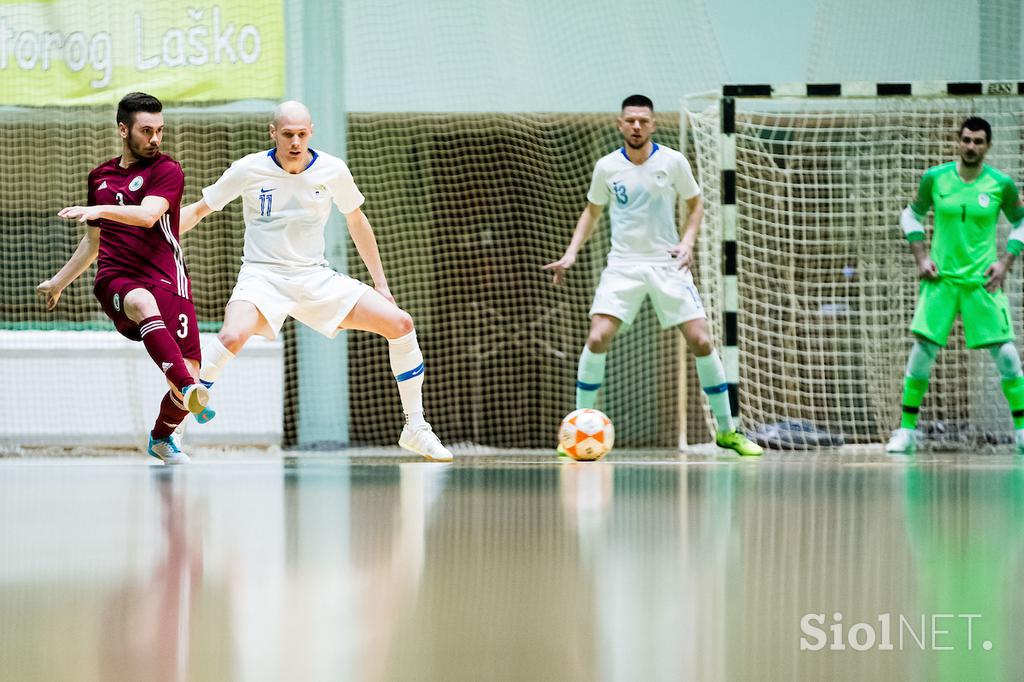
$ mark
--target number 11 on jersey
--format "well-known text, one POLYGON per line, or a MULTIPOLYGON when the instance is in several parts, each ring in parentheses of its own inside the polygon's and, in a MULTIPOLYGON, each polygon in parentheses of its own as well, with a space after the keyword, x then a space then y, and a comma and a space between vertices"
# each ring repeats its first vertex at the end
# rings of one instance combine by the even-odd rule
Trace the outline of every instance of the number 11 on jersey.
POLYGON ((272 203, 273 195, 266 193, 264 194, 260 194, 260 216, 270 216, 272 208, 272 203))

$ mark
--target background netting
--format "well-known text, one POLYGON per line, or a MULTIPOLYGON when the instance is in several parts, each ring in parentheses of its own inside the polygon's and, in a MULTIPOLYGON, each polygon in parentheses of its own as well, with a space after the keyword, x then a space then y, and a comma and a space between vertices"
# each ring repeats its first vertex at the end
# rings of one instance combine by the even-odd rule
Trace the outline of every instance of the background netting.
MULTIPOLYGON (((609 115, 563 114, 349 114, 347 160, 367 201, 364 209, 375 228, 392 292, 415 319, 426 362, 425 404, 428 418, 446 442, 508 448, 553 447, 558 421, 573 408, 576 364, 590 324, 586 315, 609 244, 607 217, 571 272, 567 286, 555 289, 541 266, 561 256, 583 205, 594 161, 622 143, 609 115)), ((51 276, 70 256, 83 233, 75 224, 55 217, 61 207, 86 201, 86 175, 93 166, 120 153, 111 107, 0 111, 0 140, 14 155, 0 170, 0 183, 9 189, 0 205, 0 246, 6 256, 0 275, 0 325, 6 330, 113 330, 92 295, 93 267, 66 290, 56 311, 48 314, 33 292, 37 283, 51 276), (65 145, 57 154, 38 154, 52 143, 55 129, 65 145)), ((615 421, 619 446, 675 446, 679 433, 678 333, 661 331, 647 305, 632 330, 615 341, 601 406, 615 421)), ((180 161, 186 176, 185 204, 192 201, 238 157, 270 147, 266 131, 272 105, 245 112, 166 104, 164 151, 180 161)), ((202 330, 217 331, 240 265, 243 231, 240 201, 235 201, 182 239, 202 330)), ((349 336, 350 437, 353 444, 394 445, 401 422, 401 409, 383 338, 356 331, 349 336)), ((294 331, 290 321, 285 328, 285 446, 296 443, 298 374, 294 331)), ((657 141, 678 147, 678 116, 661 114, 657 141)), ((47 370, 53 377, 8 377, 16 381, 58 380, 69 357, 55 356, 47 370)), ((691 379, 690 422, 703 430, 699 387, 691 379)), ((350 242, 346 265, 353 276, 370 281, 350 242)), ((117 377, 95 376, 96 385, 118 390, 117 377)), ((39 419, 49 419, 47 405, 39 404, 39 419)))
MULTIPOLYGON (((751 431, 784 421, 802 420, 855 444, 880 443, 898 423, 903 373, 911 339, 908 329, 917 295, 917 271, 899 226, 899 214, 915 192, 924 169, 956 158, 955 132, 968 115, 984 116, 993 126, 993 143, 986 162, 1019 180, 1023 176, 1021 110, 1014 98, 921 98, 736 100, 736 189, 739 292, 740 400, 743 425, 751 431)), ((952 447, 971 447, 1010 442, 1011 419, 991 357, 984 351, 965 351, 959 321, 947 349, 939 353, 920 421, 931 442, 952 447)), ((695 99, 686 114, 692 131, 707 208, 704 237, 700 243, 704 291, 716 328, 720 328, 723 303, 717 268, 720 261, 722 228, 719 104, 701 106, 695 99)), ((1021 277, 1019 264, 1006 280, 1017 335, 1021 334, 1021 277)), ((1003 250, 1009 225, 1000 217, 999 247, 1003 250)))
MULTIPOLYGON (((540 266, 561 257, 581 211, 595 161, 622 143, 609 115, 532 114, 396 115, 352 114, 348 123, 348 156, 352 171, 367 199, 365 209, 378 235, 393 294, 414 317, 426 360, 425 400, 427 417, 447 441, 503 447, 551 447, 558 422, 574 405, 576 364, 590 325, 586 314, 609 246, 607 217, 570 272, 567 285, 556 289, 540 266)), ((618 446, 675 446, 679 435, 677 333, 661 332, 652 310, 646 305, 633 330, 617 339, 611 353, 601 407, 615 421, 618 446)), ((382 339, 355 333, 350 338, 352 384, 351 433, 354 442, 391 444, 401 414, 382 339)), ((660 118, 659 142, 677 147, 678 118, 670 115, 660 118)), ((349 271, 365 280, 366 273, 353 248, 348 251, 349 271)))

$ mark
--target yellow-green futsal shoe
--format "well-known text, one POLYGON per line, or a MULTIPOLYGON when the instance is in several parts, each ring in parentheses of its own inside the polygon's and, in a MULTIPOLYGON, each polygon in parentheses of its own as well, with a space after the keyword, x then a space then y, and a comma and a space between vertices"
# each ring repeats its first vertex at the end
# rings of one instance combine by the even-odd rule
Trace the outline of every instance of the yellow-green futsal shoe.
POLYGON ((741 456, 746 457, 755 457, 763 455, 763 448, 740 432, 734 429, 726 432, 719 432, 716 436, 716 443, 719 447, 732 450, 741 456))

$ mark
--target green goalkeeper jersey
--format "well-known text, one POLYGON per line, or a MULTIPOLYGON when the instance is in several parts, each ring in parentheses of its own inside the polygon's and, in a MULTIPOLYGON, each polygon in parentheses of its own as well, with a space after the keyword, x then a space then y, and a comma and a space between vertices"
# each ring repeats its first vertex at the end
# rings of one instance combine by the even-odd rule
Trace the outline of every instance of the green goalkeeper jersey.
MULTIPOLYGON (((964 182, 959 175, 956 161, 928 168, 922 177, 917 197, 908 207, 922 222, 930 207, 935 209, 934 229, 930 251, 941 277, 954 281, 973 282, 984 282, 986 269, 998 259, 997 246, 997 230, 998 214, 1001 209, 1015 227, 1024 217, 1016 186, 1011 177, 985 164, 978 178, 971 182, 964 182)), ((1024 247, 1024 236, 1014 229, 1007 244, 1007 250, 1017 255, 1024 247)), ((925 238, 922 232, 908 234, 910 241, 925 238)))

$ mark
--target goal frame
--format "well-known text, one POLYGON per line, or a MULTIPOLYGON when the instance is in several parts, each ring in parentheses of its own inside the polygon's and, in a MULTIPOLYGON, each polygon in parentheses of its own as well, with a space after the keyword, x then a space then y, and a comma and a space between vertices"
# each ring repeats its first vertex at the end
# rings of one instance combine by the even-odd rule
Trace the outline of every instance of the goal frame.
MULTIPOLYGON (((683 153, 688 154, 690 130, 688 114, 694 111, 690 102, 718 100, 719 125, 718 140, 718 155, 720 178, 719 206, 721 221, 721 256, 717 270, 722 302, 721 324, 715 335, 720 339, 732 419, 739 429, 740 419, 739 290, 736 187, 736 106, 739 99, 825 99, 908 97, 922 98, 977 97, 982 96, 1011 97, 1024 95, 1024 81, 1006 80, 978 80, 973 81, 837 82, 731 83, 722 85, 720 89, 687 95, 682 98, 680 114, 680 146, 683 153)), ((686 448, 691 440, 687 431, 687 388, 684 372, 681 368, 679 393, 680 415, 680 449, 686 448)))

